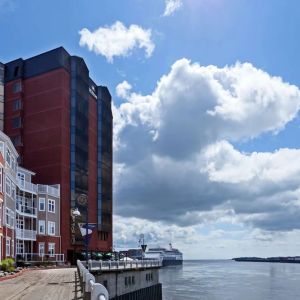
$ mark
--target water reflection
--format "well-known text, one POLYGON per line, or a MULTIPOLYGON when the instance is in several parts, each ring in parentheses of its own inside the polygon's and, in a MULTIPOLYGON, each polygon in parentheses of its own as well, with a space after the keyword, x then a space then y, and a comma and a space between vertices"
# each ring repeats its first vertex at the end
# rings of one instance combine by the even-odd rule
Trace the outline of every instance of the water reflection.
POLYGON ((163 285, 163 300, 189 299, 206 300, 216 300, 220 299, 225 300, 254 300, 279 300, 300 299, 300 289, 298 289, 300 278, 300 264, 257 263, 241 262, 228 261, 188 261, 184 262, 183 266, 177 266, 167 267, 160 270, 160 279, 163 285))

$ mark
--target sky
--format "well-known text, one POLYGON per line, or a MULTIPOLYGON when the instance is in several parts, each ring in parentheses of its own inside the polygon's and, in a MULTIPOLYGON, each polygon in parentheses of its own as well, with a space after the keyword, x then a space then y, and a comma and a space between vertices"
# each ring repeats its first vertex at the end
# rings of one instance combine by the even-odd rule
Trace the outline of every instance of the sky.
POLYGON ((298 36, 300 5, 298 0, 152 0, 53 0, 49 1, 31 0, 0 0, 0 61, 5 62, 21 57, 26 58, 62 45, 70 54, 84 57, 94 81, 109 88, 113 99, 114 131, 114 248, 119 249, 138 246, 139 234, 144 234, 147 244, 154 246, 167 246, 170 242, 182 251, 186 259, 210 259, 249 256, 300 255, 300 163, 299 115, 300 103, 300 47, 298 36))

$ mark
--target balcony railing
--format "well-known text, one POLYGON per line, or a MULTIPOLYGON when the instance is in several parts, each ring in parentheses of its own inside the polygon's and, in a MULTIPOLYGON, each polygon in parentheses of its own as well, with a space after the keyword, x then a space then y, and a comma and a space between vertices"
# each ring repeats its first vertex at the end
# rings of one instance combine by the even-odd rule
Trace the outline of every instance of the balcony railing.
POLYGON ((25 205, 24 200, 26 199, 22 197, 17 197, 16 209, 18 213, 26 216, 33 217, 37 218, 37 208, 31 206, 25 205))
POLYGON ((54 196, 55 197, 60 197, 60 189, 56 187, 52 186, 44 185, 38 185, 38 191, 39 193, 43 193, 54 196))
POLYGON ((16 228, 16 237, 17 239, 30 240, 36 241, 36 236, 37 232, 33 230, 24 229, 16 228))
POLYGON ((19 178, 18 181, 18 187, 23 190, 30 191, 28 192, 35 193, 36 195, 37 191, 37 185, 34 184, 30 182, 20 180, 19 178))
POLYGON ((22 260, 26 262, 36 262, 45 261, 60 262, 64 262, 64 254, 52 254, 34 253, 18 253, 16 254, 17 260, 22 260))

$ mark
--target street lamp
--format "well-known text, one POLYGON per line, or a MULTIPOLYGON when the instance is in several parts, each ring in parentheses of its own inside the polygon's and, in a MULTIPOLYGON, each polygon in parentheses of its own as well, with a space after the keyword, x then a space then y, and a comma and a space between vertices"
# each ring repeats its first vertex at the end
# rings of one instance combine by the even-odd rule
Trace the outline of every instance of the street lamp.
POLYGON ((74 245, 73 264, 74 262, 75 264, 76 254, 76 239, 75 235, 76 219, 77 218, 81 216, 80 210, 79 212, 78 208, 75 208, 71 210, 72 223, 71 226, 72 238, 72 242, 74 245))
POLYGON ((88 226, 89 228, 88 219, 88 200, 87 195, 83 194, 80 194, 77 199, 77 202, 81 205, 85 207, 85 224, 86 228, 85 241, 85 248, 86 264, 87 269, 88 267, 88 226))
POLYGON ((72 217, 75 222, 75 218, 81 216, 81 214, 79 210, 77 209, 79 208, 75 208, 72 212, 72 217))

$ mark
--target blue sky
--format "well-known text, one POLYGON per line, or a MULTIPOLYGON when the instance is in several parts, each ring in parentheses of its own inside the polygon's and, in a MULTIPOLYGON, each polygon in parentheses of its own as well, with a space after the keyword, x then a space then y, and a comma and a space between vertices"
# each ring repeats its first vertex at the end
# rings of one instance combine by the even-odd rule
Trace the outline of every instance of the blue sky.
MULTIPOLYGON (((298 36, 300 25, 300 3, 296 0, 274 0, 270 1, 252 0, 182 0, 182 6, 169 16, 163 16, 166 4, 164 0, 77 0, 51 1, 29 0, 0 0, 0 61, 5 62, 21 57, 26 58, 59 46, 64 46, 70 53, 84 58, 90 70, 91 76, 99 85, 107 85, 113 96, 116 109, 116 135, 125 147, 116 148, 116 177, 122 188, 116 192, 116 205, 122 201, 123 214, 117 210, 116 229, 123 234, 116 235, 116 242, 125 246, 134 244, 129 236, 134 235, 137 227, 143 227, 150 240, 168 243, 168 233, 177 230, 180 234, 171 238, 184 248, 187 243, 212 243, 217 240, 214 253, 209 247, 201 253, 189 252, 189 257, 216 257, 229 256, 234 246, 236 254, 244 253, 244 249, 257 250, 256 254, 267 255, 271 244, 279 249, 278 255, 291 254, 295 248, 287 248, 279 244, 284 231, 287 239, 294 239, 299 231, 291 225, 274 230, 273 222, 287 222, 288 215, 282 215, 282 207, 277 212, 278 200, 281 204, 287 196, 281 197, 283 193, 293 194, 293 200, 298 187, 276 193, 277 186, 290 185, 292 180, 286 183, 284 178, 279 179, 274 174, 265 182, 266 169, 272 164, 272 171, 286 168, 285 157, 294 157, 293 149, 300 149, 298 108, 292 95, 291 85, 300 86, 300 46, 298 36), (179 123, 202 127, 206 119, 199 113, 199 123, 190 124, 179 114, 181 107, 171 116, 155 106, 156 98, 153 92, 163 75, 169 75, 172 82, 177 80, 170 67, 183 58, 205 67, 211 65, 220 70, 226 66, 234 66, 236 62, 251 63, 257 72, 262 70, 271 77, 278 76, 288 85, 289 93, 280 95, 281 86, 277 96, 279 105, 274 113, 272 107, 256 117, 246 118, 244 123, 237 123, 246 134, 236 132, 229 126, 229 131, 216 130, 205 144, 193 142, 199 137, 188 136, 183 142, 190 145, 189 150, 179 148, 184 152, 174 154, 172 140, 165 146, 155 135, 171 137, 182 129, 175 126, 179 123), (150 57, 146 57, 144 48, 134 47, 128 57, 117 56, 109 63, 106 57, 79 45, 80 31, 85 28, 92 32, 100 28, 112 26, 118 20, 127 28, 134 23, 144 30, 151 30, 151 41, 155 47, 150 57), (199 152, 204 151, 199 168, 202 180, 208 184, 191 194, 175 193, 170 183, 185 181, 173 174, 179 164, 184 168, 197 158, 182 157, 196 147, 199 152), (253 164, 257 167, 258 185, 263 190, 250 192, 250 198, 258 202, 265 201, 265 210, 261 211, 259 217, 249 210, 249 202, 240 203, 235 199, 243 196, 253 183, 237 182, 240 172, 237 161, 242 161, 249 170, 253 164), (179 222, 162 214, 150 215, 149 207, 140 205, 139 201, 146 203, 152 198, 161 200, 162 193, 177 209, 171 212, 178 216, 179 222), (152 177, 158 169, 155 163, 146 160, 149 153, 163 164, 168 172, 157 182, 152 177), (161 191, 151 190, 141 184, 134 190, 131 186, 136 186, 135 176, 142 176, 151 185, 162 185, 161 191), (136 160, 141 156, 146 165, 132 164, 132 155, 124 150, 130 143, 135 150, 136 160), (130 85, 123 97, 115 92, 116 86, 125 81, 130 85), (222 164, 222 170, 218 168, 216 152, 222 157, 226 156, 233 165, 222 164), (179 209, 179 204, 175 200, 177 194, 181 196, 182 203, 189 202, 185 211, 179 209), (141 218, 133 221, 136 226, 126 230, 125 218, 141 218), (262 168, 265 155, 250 156, 254 152, 268 152, 270 157, 262 168), (133 126, 117 114, 133 118, 139 115, 133 126), (166 118, 157 121, 151 114, 151 110, 166 118), (135 105, 121 106, 135 101, 146 104, 142 107, 135 105), (121 176, 123 171, 132 180, 125 183, 121 176), (291 98, 290 106, 286 111, 285 97, 291 98), (161 123, 176 122, 163 130, 161 123), (194 236, 187 242, 181 237, 187 234, 194 236), (197 219, 193 224, 186 221, 187 216, 197 219), (221 193, 228 195, 225 201, 219 200, 221 193), (163 225, 165 229, 161 237, 157 232, 163 225), (282 110, 287 113, 276 124, 282 110), (133 193, 141 195, 131 202, 133 193), (209 205, 210 197, 216 201, 215 205, 209 205), (236 179, 226 180, 226 173, 236 179), (245 234, 250 238, 245 241, 240 240, 245 234), (266 126, 262 119, 270 119, 266 126), (172 134, 170 127, 178 130, 172 134), (288 154, 284 153, 283 148, 288 148, 288 154), (271 197, 265 200, 266 193, 271 197), (265 215, 268 206, 271 210, 265 215), (288 234, 284 229, 289 226, 288 234), (262 243, 255 247, 258 240, 262 243), (238 238, 240 243, 234 244, 238 238)), ((184 74, 193 72, 191 65, 182 62, 173 69, 184 74)), ((159 89, 158 102, 168 107, 168 101, 159 89)), ((190 180, 184 186, 191 190, 198 184, 190 180)), ((295 170, 287 169, 287 176, 293 174, 295 179, 299 175, 295 170)), ((254 79, 250 92, 258 89, 254 79)), ((185 176, 194 176, 190 166, 185 176)), ((160 211, 163 207, 151 203, 155 209, 160 211)), ((293 216, 297 205, 293 202, 293 216)), ((209 98, 205 93, 199 99, 209 98)), ((203 74, 212 70, 202 69, 203 74)), ((197 90, 198 80, 193 87, 197 90)), ((221 126, 213 122, 211 126, 221 126)), ((178 87, 169 83, 171 87, 178 87)))

